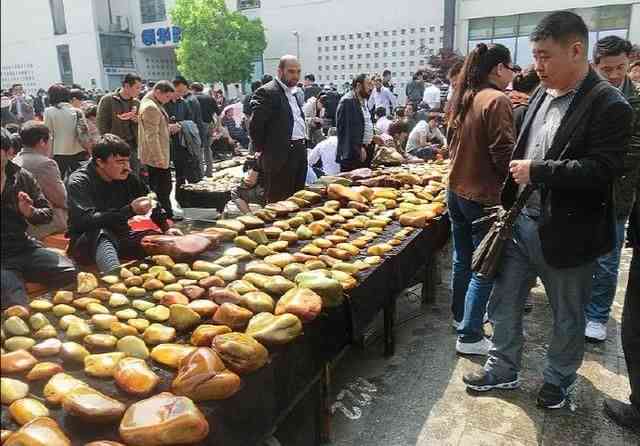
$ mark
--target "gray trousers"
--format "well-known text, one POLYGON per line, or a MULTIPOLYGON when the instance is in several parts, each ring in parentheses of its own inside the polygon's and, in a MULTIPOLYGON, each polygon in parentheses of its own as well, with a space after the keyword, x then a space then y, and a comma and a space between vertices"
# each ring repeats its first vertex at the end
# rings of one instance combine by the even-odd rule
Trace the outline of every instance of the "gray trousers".
POLYGON ((549 346, 543 375, 545 382, 566 388, 576 380, 576 372, 582 363, 584 351, 585 308, 590 299, 594 261, 577 267, 559 269, 548 265, 543 256, 538 230, 537 222, 521 214, 516 221, 512 240, 507 241, 504 248, 502 265, 496 278, 488 307, 489 316, 494 325, 493 347, 484 368, 500 379, 512 379, 520 371, 524 341, 523 330, 523 318, 526 293, 513 291, 525 289, 532 274, 536 274, 542 281, 552 310, 553 320, 552 338, 549 346))

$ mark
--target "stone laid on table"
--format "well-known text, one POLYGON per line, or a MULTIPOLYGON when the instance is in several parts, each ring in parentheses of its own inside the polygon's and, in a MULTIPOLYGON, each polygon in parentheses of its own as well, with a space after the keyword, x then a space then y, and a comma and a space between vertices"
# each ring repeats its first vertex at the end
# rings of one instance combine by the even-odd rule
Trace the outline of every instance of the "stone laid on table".
POLYGON ((126 353, 120 352, 112 352, 110 353, 103 353, 90 355, 84 358, 84 370, 88 375, 96 377, 112 377, 116 366, 120 360, 126 357, 126 353))
POLYGON ((163 325, 158 323, 151 324, 144 332, 143 337, 145 344, 153 345, 172 342, 176 336, 176 332, 175 328, 163 325))
POLYGON ((108 423, 119 420, 126 410, 126 406, 122 403, 90 387, 78 386, 62 397, 62 407, 67 413, 92 423, 108 423))
POLYGON ((180 361, 195 350, 195 347, 189 345, 164 343, 166 344, 160 344, 153 348, 150 357, 159 363, 175 369, 179 368, 180 361))
POLYGON ((2 403, 8 405, 12 403, 17 400, 24 398, 28 395, 29 391, 29 385, 21 381, 15 379, 4 377, 0 377, 0 399, 2 403))
POLYGON ((195 401, 218 400, 229 398, 240 389, 241 381, 240 377, 227 369, 222 361, 211 348, 200 347, 182 360, 177 374, 171 387, 174 394, 186 396, 195 401))
POLYGON ((253 292, 249 292, 242 296, 244 301, 243 305, 255 314, 263 312, 273 312, 275 304, 273 298, 265 292, 259 291, 255 291, 253 292))
POLYGON ((190 444, 196 443, 205 439, 209 432, 209 425, 203 414, 189 398, 176 396, 168 392, 164 392, 133 404, 127 410, 120 423, 119 432, 125 443, 133 445, 156 446, 166 446, 190 444))
POLYGON ((17 373, 29 370, 39 361, 30 353, 24 350, 18 350, 13 352, 7 353, 0 355, 0 371, 3 373, 17 373))
POLYGON ((247 309, 231 303, 223 303, 216 312, 212 320, 218 324, 228 326, 234 330, 243 330, 253 315, 251 311, 247 309))
POLYGON ((43 327, 47 325, 51 325, 50 321, 48 319, 44 314, 40 313, 35 313, 29 317, 29 325, 30 323, 32 329, 37 331, 38 330, 43 327))
POLYGON ((86 348, 79 344, 71 341, 72 342, 64 342, 61 347, 60 354, 63 360, 68 361, 79 362, 83 362, 85 357, 89 355, 89 352, 86 348))
POLYGON ((9 436, 3 444, 3 446, 71 446, 71 442, 57 423, 53 419, 46 417, 38 417, 25 424, 16 432, 9 436))
POLYGON ((280 345, 289 343, 299 336, 302 332, 302 324, 299 318, 292 314, 287 313, 276 316, 270 313, 260 313, 250 320, 245 333, 266 345, 280 345))
POLYGON ((191 309, 197 313, 203 318, 208 318, 213 316, 219 307, 218 304, 207 299, 197 299, 190 302, 187 306, 191 309))
POLYGON ((64 371, 63 367, 59 364, 51 362, 43 362, 37 364, 28 372, 26 376, 27 380, 31 381, 35 381, 39 380, 48 379, 53 376, 64 371))
POLYGON ((239 374, 244 374, 249 373, 258 369, 265 365, 268 359, 268 352, 265 347, 249 335, 242 333, 233 332, 216 336, 213 340, 212 347, 229 369, 239 374))
POLYGON ((13 336, 4 341, 4 348, 8 351, 29 350, 36 344, 35 340, 29 337, 23 336, 13 336))
POLYGON ((14 401, 9 407, 9 411, 12 417, 19 425, 23 425, 39 417, 49 417, 49 411, 46 406, 36 399, 30 398, 24 398, 14 401))
POLYGON ((54 338, 57 337, 57 331, 53 325, 45 325, 34 333, 33 336, 34 338, 39 340, 44 339, 54 338))
POLYGON ((137 358, 128 357, 121 360, 116 367, 114 373, 114 378, 118 386, 123 390, 128 393, 140 396, 149 394, 160 382, 160 378, 150 369, 145 360, 137 358))
POLYGON ((65 373, 58 373, 50 378, 43 390, 43 395, 48 402, 52 404, 60 404, 64 395, 70 392, 77 387, 83 386, 87 387, 87 384, 65 373))
POLYGON ((134 336, 138 334, 138 330, 132 326, 127 323, 117 321, 111 323, 109 328, 111 333, 117 338, 122 338, 128 336, 134 336))
POLYGON ((149 351, 144 341, 140 338, 136 336, 126 336, 117 341, 117 345, 116 347, 118 351, 123 352, 129 357, 133 357, 141 359, 146 359, 149 355, 149 351))
POLYGON ((31 347, 31 351, 35 356, 39 357, 54 356, 59 354, 62 347, 62 343, 59 339, 55 338, 51 338, 43 341, 31 347))
POLYGON ((8 335, 15 336, 27 336, 30 332, 29 326, 27 324, 23 319, 17 316, 11 316, 5 320, 4 325, 4 330, 8 335))
POLYGON ((92 334, 85 337, 82 341, 91 349, 113 349, 118 341, 118 340, 115 336, 106 334, 92 334))
POLYGON ((176 328, 179 331, 184 331, 198 324, 201 319, 200 315, 186 305, 176 304, 170 306, 170 313, 169 324, 176 328))
POLYGON ((93 324, 100 329, 105 330, 109 330, 112 323, 118 321, 118 317, 113 315, 107 314, 95 314, 90 318, 93 324))
POLYGON ((307 288, 295 288, 290 290, 283 296, 279 299, 275 309, 275 314, 278 315, 286 313, 290 313, 299 317, 302 321, 307 322, 314 320, 322 310, 322 298, 312 290, 307 288))
POLYGON ((211 346, 213 340, 217 335, 233 332, 229 327, 222 325, 212 325, 204 324, 197 327, 192 334, 190 341, 192 345, 197 346, 211 346))

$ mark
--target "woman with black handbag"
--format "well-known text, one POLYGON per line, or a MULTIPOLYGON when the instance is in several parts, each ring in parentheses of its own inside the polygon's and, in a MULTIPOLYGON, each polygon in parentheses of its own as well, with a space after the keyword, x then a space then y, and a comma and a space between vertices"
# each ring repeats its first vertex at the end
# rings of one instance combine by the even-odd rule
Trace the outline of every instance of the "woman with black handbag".
POLYGON ((474 221, 487 215, 486 209, 500 204, 500 190, 508 172, 508 167, 515 140, 511 100, 503 91, 513 79, 513 70, 510 52, 504 45, 480 43, 468 56, 460 73, 448 114, 448 125, 451 137, 449 146, 451 161, 451 169, 449 179, 448 204, 453 233, 452 297, 453 325, 457 328, 459 336, 456 346, 457 353, 486 355, 491 345, 483 334, 483 317, 494 282, 470 271, 473 252, 488 231, 488 225, 473 225, 474 221))

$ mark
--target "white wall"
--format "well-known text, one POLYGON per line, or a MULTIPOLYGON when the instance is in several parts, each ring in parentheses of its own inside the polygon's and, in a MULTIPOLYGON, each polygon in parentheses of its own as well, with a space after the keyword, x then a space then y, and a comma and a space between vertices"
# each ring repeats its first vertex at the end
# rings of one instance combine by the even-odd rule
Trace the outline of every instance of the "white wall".
POLYGON ((46 88, 53 83, 60 82, 60 71, 58 65, 56 45, 69 44, 74 82, 89 87, 93 78, 100 84, 101 68, 91 3, 85 0, 64 0, 67 30, 66 34, 57 36, 53 34, 53 25, 48 0, 29 0, 17 1, 0 1, 1 31, 1 42, 2 86, 16 82, 25 82, 29 90, 35 90, 39 87, 46 88), (8 71, 16 71, 15 66, 27 66, 19 69, 28 72, 16 76, 8 75, 8 71), (26 76, 34 78, 25 81, 26 76))
POLYGON ((634 43, 640 42, 640 2, 629 0, 537 0, 537 2, 504 0, 458 0, 456 5, 455 48, 463 53, 467 53, 468 27, 469 20, 475 18, 502 16, 538 12, 548 12, 558 10, 578 8, 589 8, 603 6, 632 4, 631 17, 629 33, 629 40, 634 43))

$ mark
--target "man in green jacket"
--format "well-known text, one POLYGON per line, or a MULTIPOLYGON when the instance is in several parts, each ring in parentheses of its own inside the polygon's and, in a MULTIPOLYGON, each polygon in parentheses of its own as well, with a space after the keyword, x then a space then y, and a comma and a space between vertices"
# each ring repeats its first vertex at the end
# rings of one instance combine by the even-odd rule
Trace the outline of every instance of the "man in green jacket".
POLYGON ((109 133, 117 135, 125 141, 131 148, 130 162, 131 168, 136 176, 140 176, 140 164, 137 151, 138 115, 140 103, 138 99, 142 85, 142 79, 136 74, 130 73, 124 77, 121 88, 104 96, 99 102, 97 116, 97 125, 99 132, 103 135, 109 133))
POLYGON ((627 73, 632 46, 630 42, 617 36, 608 36, 598 41, 594 47, 593 62, 598 73, 621 91, 634 110, 633 132, 624 161, 624 174, 614 183, 616 222, 616 245, 611 252, 597 259, 591 301, 585 309, 587 322, 585 333, 587 340, 598 342, 605 341, 607 334, 607 323, 612 303, 615 297, 621 253, 623 247, 625 226, 634 203, 636 186, 640 177, 640 97, 627 73))

